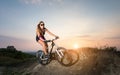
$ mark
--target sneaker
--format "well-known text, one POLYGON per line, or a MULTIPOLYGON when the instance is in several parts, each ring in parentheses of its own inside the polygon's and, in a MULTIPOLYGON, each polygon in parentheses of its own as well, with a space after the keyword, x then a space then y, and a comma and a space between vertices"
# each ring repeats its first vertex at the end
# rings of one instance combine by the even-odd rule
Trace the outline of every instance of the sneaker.
POLYGON ((49 60, 48 55, 45 55, 39 58, 42 60, 48 60, 48 58, 49 60))
POLYGON ((45 58, 49 59, 49 55, 45 55, 45 58))

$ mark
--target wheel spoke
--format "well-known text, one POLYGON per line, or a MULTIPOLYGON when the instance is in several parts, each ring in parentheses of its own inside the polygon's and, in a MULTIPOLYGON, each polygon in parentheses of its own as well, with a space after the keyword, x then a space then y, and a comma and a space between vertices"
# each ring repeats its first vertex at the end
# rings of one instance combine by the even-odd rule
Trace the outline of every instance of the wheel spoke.
POLYGON ((60 55, 57 55, 57 59, 59 63, 65 66, 69 66, 72 62, 72 61, 69 55, 66 51, 67 51, 65 48, 61 47, 59 48, 58 49, 58 53, 59 51, 62 57, 61 59, 59 56, 60 55))

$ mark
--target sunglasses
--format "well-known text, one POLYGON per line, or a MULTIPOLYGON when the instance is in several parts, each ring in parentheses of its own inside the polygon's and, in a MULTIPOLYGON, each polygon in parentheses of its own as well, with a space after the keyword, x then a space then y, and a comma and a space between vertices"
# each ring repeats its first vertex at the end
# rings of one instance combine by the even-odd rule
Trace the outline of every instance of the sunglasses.
POLYGON ((43 22, 41 25, 40 23, 40 26, 44 26, 43 22))

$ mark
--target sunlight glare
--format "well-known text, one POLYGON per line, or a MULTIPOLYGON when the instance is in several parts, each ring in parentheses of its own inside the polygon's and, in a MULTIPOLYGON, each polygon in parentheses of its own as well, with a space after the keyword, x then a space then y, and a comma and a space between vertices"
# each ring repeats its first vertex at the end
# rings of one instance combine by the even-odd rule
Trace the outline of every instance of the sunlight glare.
POLYGON ((73 48, 74 47, 76 49, 80 48, 79 47, 79 45, 78 44, 74 44, 73 48))

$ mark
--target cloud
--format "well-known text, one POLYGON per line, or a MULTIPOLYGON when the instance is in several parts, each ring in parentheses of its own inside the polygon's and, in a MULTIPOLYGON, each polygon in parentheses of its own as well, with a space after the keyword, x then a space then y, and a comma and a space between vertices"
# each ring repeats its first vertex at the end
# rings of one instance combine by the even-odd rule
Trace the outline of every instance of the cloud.
POLYGON ((37 4, 35 5, 39 4, 43 4, 42 3, 46 2, 46 4, 52 5, 55 1, 57 3, 61 3, 65 0, 19 0, 26 4, 37 4))
POLYGON ((79 38, 88 38, 92 36, 89 35, 84 35, 80 36, 76 36, 79 38))
POLYGON ((120 36, 116 36, 114 37, 107 37, 104 39, 120 39, 120 36))
POLYGON ((28 4, 38 4, 42 2, 44 0, 21 0, 23 3, 28 4))
MULTIPOLYGON (((63 2, 63 0, 53 0, 53 1, 55 1, 55 2, 63 2)), ((52 0, 51 0, 52 1, 52 0)))

